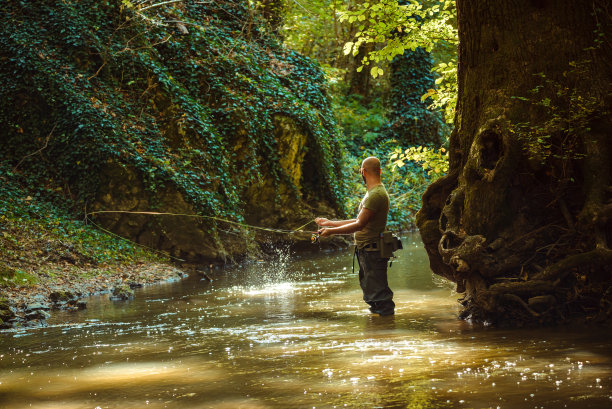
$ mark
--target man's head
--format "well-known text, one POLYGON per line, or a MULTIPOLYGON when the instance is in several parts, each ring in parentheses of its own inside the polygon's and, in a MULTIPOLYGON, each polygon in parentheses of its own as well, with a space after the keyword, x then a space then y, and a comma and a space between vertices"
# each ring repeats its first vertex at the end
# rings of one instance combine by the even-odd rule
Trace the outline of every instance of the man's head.
POLYGON ((381 176, 381 171, 382 173, 380 162, 378 158, 374 157, 369 157, 364 159, 361 165, 360 172, 365 183, 368 184, 366 179, 374 181, 379 181, 381 176))

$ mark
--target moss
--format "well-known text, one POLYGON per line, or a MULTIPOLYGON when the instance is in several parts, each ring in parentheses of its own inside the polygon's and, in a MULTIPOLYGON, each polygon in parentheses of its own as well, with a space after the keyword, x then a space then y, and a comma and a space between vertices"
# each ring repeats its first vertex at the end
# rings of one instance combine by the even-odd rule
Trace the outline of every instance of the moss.
POLYGON ((57 303, 58 302, 65 302, 70 301, 74 297, 72 293, 69 291, 59 290, 61 291, 57 291, 51 292, 49 296, 52 301, 57 303))
POLYGON ((13 268, 5 264, 0 264, 0 287, 5 286, 22 286, 26 287, 34 285, 38 281, 37 277, 34 273, 28 272, 22 269, 13 268))
POLYGON ((0 327, 6 322, 15 317, 15 315, 12 310, 11 311, 10 305, 6 299, 0 299, 0 327))

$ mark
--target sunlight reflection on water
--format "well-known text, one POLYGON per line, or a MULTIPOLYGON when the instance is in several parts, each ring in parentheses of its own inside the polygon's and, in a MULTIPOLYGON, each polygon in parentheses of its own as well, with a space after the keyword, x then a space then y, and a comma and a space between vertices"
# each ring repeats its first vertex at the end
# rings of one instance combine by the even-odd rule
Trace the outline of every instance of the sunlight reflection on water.
POLYGON ((592 408, 609 407, 611 377, 610 332, 561 329, 507 331, 477 328, 456 320, 457 298, 447 284, 429 273, 425 252, 414 243, 391 269, 389 278, 397 306, 395 317, 372 316, 361 299, 361 290, 350 268, 351 252, 311 259, 305 257, 292 260, 284 249, 272 263, 256 263, 214 278, 212 285, 195 277, 176 284, 141 289, 136 299, 128 303, 112 303, 104 296, 90 302, 87 311, 55 314, 56 324, 48 328, 0 334, 0 407, 9 409, 25 407, 100 408, 289 408, 354 408, 557 407, 592 408))

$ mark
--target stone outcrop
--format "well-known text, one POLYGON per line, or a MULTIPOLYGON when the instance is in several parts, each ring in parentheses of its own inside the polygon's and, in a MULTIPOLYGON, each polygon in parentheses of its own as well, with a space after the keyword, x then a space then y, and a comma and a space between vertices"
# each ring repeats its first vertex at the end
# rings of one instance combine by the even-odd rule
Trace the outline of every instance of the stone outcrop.
MULTIPOLYGON (((126 213, 100 213, 95 215, 95 222, 119 235, 151 248, 158 249, 180 259, 192 262, 238 258, 257 248, 253 245, 252 240, 269 243, 277 241, 291 242, 300 245, 310 242, 310 234, 287 235, 242 228, 205 217, 210 215, 200 213, 183 193, 173 185, 164 186, 153 192, 145 188, 144 176, 134 168, 113 161, 106 165, 101 173, 102 182, 92 211, 126 211, 126 213), (172 215, 133 214, 128 212, 150 212, 173 213, 172 215), (222 227, 212 233, 212 226, 222 227)), ((325 198, 324 185, 319 185, 319 191, 313 191, 317 181, 323 179, 323 169, 313 169, 314 165, 308 157, 314 143, 311 136, 292 118, 282 115, 275 115, 274 120, 279 162, 283 174, 277 181, 271 176, 264 176, 256 182, 243 187, 241 199, 245 207, 239 211, 244 214, 246 224, 256 226, 292 230, 322 214, 332 216, 336 214, 336 210, 325 198), (304 180, 304 174, 314 176, 315 180, 304 180), (307 200, 314 196, 320 200, 307 200)), ((236 145, 227 148, 239 152, 244 147, 239 131, 236 145)), ((316 228, 315 224, 308 226, 311 230, 316 228)))

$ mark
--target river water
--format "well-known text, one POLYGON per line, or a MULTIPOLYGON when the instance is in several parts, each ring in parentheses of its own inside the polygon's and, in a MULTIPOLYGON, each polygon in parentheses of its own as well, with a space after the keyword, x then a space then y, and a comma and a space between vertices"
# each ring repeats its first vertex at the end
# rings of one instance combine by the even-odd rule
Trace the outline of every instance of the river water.
POLYGON ((256 263, 240 269, 214 272, 212 284, 195 276, 180 282, 142 288, 130 302, 112 302, 105 296, 91 298, 86 311, 54 313, 48 328, 0 333, 0 408, 246 408, 612 408, 612 331, 600 329, 499 330, 474 326, 457 320, 457 295, 449 284, 431 274, 424 249, 416 235, 406 237, 400 257, 389 270, 389 283, 395 294, 396 316, 386 317, 371 315, 362 301, 356 273, 351 272, 352 252, 348 251, 296 257, 281 249, 272 261, 256 263))

